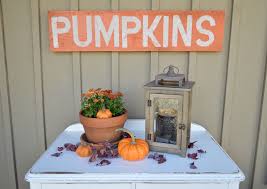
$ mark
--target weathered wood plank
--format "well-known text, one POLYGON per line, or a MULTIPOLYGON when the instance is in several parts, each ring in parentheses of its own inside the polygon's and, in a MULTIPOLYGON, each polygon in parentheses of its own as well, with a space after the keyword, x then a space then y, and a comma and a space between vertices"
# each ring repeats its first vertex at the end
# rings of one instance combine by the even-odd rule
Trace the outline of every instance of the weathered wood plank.
POLYGON ((42 79, 42 67, 41 62, 40 41, 40 35, 39 14, 39 1, 34 0, 30 0, 31 4, 32 30, 32 45, 34 48, 32 49, 33 57, 34 79, 35 99, 35 103, 36 109, 34 118, 36 123, 37 133, 39 140, 37 141, 40 151, 42 151, 46 148, 46 144, 44 118, 43 96, 42 79))
POLYGON ((222 140, 222 145, 231 156, 241 167, 246 176, 246 181, 241 183, 241 188, 251 188, 252 184, 253 172, 256 148, 255 148, 258 135, 258 130, 260 122, 260 117, 264 76, 266 60, 267 45, 262 41, 267 41, 267 35, 266 10, 267 2, 263 0, 257 2, 246 0, 234 0, 233 15, 229 61, 227 79, 226 97, 225 101, 224 118, 222 140), (250 79, 247 78, 249 74, 250 79))
MULTIPOLYGON (((111 89, 112 87, 112 82, 114 85, 114 91, 118 87, 116 83, 118 78, 115 72, 115 70, 117 70, 115 61, 116 60, 112 59, 117 57, 112 57, 112 53, 110 52, 82 52, 81 55, 81 60, 82 90, 84 93, 87 89, 92 88, 106 88, 111 89), (112 71, 114 71, 114 75, 112 75, 112 71)), ((86 0, 80 0, 79 3, 80 10, 110 10, 112 1, 104 0, 90 1, 86 0)))
MULTIPOLYGON (((18 187, 22 189, 30 187, 24 180, 24 176, 28 169, 41 153, 45 147, 44 144, 44 137, 41 116, 37 111, 42 108, 37 101, 41 101, 40 95, 40 78, 37 77, 38 63, 38 46, 35 52, 32 45, 38 43, 32 33, 36 25, 36 20, 32 18, 31 1, 27 0, 18 1, 2 0, 3 11, 4 35, 5 40, 8 81, 10 100, 10 108, 12 116, 12 124, 14 143, 14 148, 16 171, 18 187), (37 97, 35 93, 39 93, 37 97)), ((5 111, 9 111, 6 108, 5 111)))
POLYGON ((75 106, 75 97, 79 93, 74 94, 74 90, 79 90, 79 87, 74 85, 74 72, 76 73, 73 67, 73 57, 72 53, 54 53, 49 50, 48 29, 47 14, 49 10, 70 10, 70 0, 55 1, 51 0, 41 0, 40 3, 40 18, 41 40, 41 57, 43 72, 44 109, 45 115, 46 132, 47 144, 51 143, 59 133, 65 129, 66 125, 77 121, 77 104, 75 106))
MULTIPOLYGON (((150 80, 150 60, 151 52, 121 52, 119 56, 119 63, 120 61, 119 70, 119 75, 120 81, 119 83, 120 89, 125 95, 124 97, 126 101, 126 107, 129 113, 129 118, 144 118, 145 113, 144 112, 144 92, 143 85, 150 80)), ((124 10, 133 10, 137 9, 142 10, 151 10, 151 1, 149 0, 138 1, 138 2, 130 0, 119 1, 120 4, 119 7, 124 10)))
MULTIPOLYGON (((112 52, 111 55, 112 53, 112 58, 111 62, 112 66, 111 71, 112 79, 111 77, 112 81, 111 81, 112 83, 112 87, 111 87, 113 91, 119 91, 119 53, 117 52, 112 52)), ((119 8, 119 0, 111 0, 111 9, 114 10, 118 10, 119 8)))
MULTIPOLYGON (((185 74, 186 75, 187 75, 188 69, 188 57, 189 53, 187 52, 159 52, 158 58, 159 63, 158 72, 161 73, 165 67, 169 65, 173 65, 178 67, 180 72, 185 74)), ((191 8, 191 3, 190 1, 176 0, 170 0, 166 1, 162 0, 160 2, 160 10, 190 10, 191 8)))
MULTIPOLYGON (((72 55, 72 59, 73 79, 73 92, 74 98, 73 96, 74 102, 74 117, 76 122, 80 121, 79 120, 79 116, 78 112, 80 111, 80 102, 82 90, 81 82, 82 84, 81 77, 81 67, 80 56, 80 52, 73 52, 72 55)), ((72 10, 79 10, 79 0, 75 1, 71 1, 70 8, 72 10)))
POLYGON ((265 81, 262 101, 260 125, 258 137, 257 148, 255 166, 255 170, 253 178, 253 189, 267 189, 267 184, 266 186, 267 180, 266 176, 267 158, 267 109, 267 80, 266 82, 267 76, 267 62, 266 60, 265 73, 265 81))
POLYGON ((196 85, 194 86, 193 95, 192 117, 193 121, 201 124, 205 126, 212 134, 216 140, 220 143, 221 139, 221 134, 223 118, 224 104, 224 97, 226 81, 226 74, 228 58, 230 35, 230 31, 232 3, 231 0, 218 1, 208 0, 203 1, 199 1, 199 5, 193 0, 192 8, 199 6, 199 9, 203 10, 220 9, 225 9, 225 25, 223 51, 215 53, 211 53, 203 52, 195 54, 189 56, 189 60, 191 64, 189 62, 189 76, 196 81, 196 85), (193 60, 196 63, 192 63, 193 60))
MULTIPOLYGON (((196 68, 197 60, 197 53, 195 52, 189 52, 189 56, 188 59, 189 57, 188 68, 188 74, 186 75, 189 80, 194 81, 196 80, 196 72, 197 66, 196 68)), ((198 10, 200 7, 200 0, 191 0, 191 10, 198 10)))
POLYGON ((5 51, 3 29, 3 25, 2 20, 3 22, 2 6, 0 1, 0 153, 0 175, 1 175, 0 179, 1 187, 6 188, 12 189, 16 189, 17 182, 16 179, 16 173, 15 166, 16 168, 15 159, 15 154, 13 154, 14 147, 13 138, 11 119, 9 102, 9 95, 7 79, 7 72, 5 51))
MULTIPOLYGON (((151 56, 150 69, 150 80, 154 80, 156 75, 158 74, 159 70, 159 53, 157 52, 151 52, 151 56)), ((160 0, 151 0, 151 9, 154 10, 159 10, 160 8, 160 0)))

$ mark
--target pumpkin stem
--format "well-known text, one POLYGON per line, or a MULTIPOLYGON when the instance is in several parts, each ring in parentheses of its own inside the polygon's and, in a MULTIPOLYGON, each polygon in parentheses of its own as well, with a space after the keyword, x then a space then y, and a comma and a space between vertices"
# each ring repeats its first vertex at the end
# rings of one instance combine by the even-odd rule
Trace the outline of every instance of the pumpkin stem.
POLYGON ((121 131, 125 132, 129 134, 132 140, 132 144, 135 144, 136 142, 134 134, 129 130, 125 128, 120 128, 115 130, 117 131, 115 132, 121 131))

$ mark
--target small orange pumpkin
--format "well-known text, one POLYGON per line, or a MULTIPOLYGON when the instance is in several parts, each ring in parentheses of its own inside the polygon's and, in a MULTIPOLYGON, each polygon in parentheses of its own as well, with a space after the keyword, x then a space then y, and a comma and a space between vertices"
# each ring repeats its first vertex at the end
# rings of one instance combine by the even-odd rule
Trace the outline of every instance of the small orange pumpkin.
POLYGON ((79 145, 77 149, 76 150, 76 154, 80 156, 81 157, 87 157, 91 155, 92 153, 91 147, 90 146, 82 145, 83 144, 79 145))
POLYGON ((130 136, 130 138, 126 138, 121 140, 118 145, 118 152, 121 157, 125 160, 132 161, 141 160, 145 158, 148 155, 149 151, 149 146, 147 142, 145 140, 141 139, 135 139, 135 137, 132 132, 131 133, 128 129, 122 128, 115 130, 118 131, 122 131, 128 133, 130 136))
POLYGON ((103 110, 99 110, 97 113, 96 117, 100 119, 105 119, 113 117, 112 116, 112 112, 108 109, 101 109, 103 110))

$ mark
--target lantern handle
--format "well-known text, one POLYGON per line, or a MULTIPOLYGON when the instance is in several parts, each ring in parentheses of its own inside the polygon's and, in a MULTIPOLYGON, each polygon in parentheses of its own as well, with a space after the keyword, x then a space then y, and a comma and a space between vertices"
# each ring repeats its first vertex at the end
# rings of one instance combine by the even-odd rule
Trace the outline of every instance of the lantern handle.
POLYGON ((172 65, 170 65, 166 67, 163 69, 163 73, 167 73, 171 69, 175 74, 178 74, 179 73, 179 68, 175 66, 172 65), (175 69, 176 69, 177 73, 175 73, 175 69), (166 70, 168 71, 166 72, 166 70), (168 69, 168 70, 167 69, 168 69))

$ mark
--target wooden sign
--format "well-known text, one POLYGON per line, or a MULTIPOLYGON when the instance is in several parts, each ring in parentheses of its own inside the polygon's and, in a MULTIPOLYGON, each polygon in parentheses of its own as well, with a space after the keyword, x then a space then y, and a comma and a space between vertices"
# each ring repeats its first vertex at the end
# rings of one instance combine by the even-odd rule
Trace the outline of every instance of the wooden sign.
POLYGON ((50 49, 53 51, 218 51, 222 50, 223 37, 224 33, 224 11, 51 11, 48 14, 49 26, 50 49))

